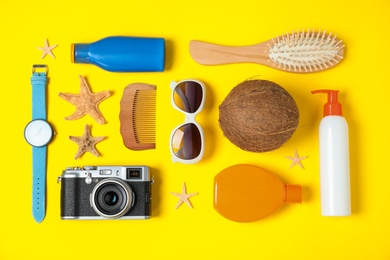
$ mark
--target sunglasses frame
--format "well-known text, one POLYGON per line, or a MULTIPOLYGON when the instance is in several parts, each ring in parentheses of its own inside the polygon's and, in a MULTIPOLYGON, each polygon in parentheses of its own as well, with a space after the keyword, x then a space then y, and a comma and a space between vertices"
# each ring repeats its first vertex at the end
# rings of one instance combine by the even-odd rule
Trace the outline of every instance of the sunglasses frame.
POLYGON ((170 87, 172 91, 171 94, 171 103, 174 108, 179 111, 185 114, 185 121, 181 124, 172 130, 170 137, 170 150, 173 162, 179 162, 185 164, 191 164, 199 162, 203 158, 204 152, 204 133, 202 127, 197 123, 195 119, 196 115, 202 111, 203 109, 206 97, 206 91, 204 84, 200 81, 193 79, 186 79, 178 82, 174 81, 170 82, 170 87), (174 135, 178 129, 185 125, 190 123, 194 124, 198 129, 200 134, 201 140, 201 148, 199 154, 196 158, 190 159, 183 159, 178 157, 173 150, 172 144, 174 135), (194 82, 200 85, 202 89, 202 100, 200 104, 198 109, 193 113, 189 113, 184 111, 177 106, 174 99, 175 90, 178 86, 185 82, 194 82))

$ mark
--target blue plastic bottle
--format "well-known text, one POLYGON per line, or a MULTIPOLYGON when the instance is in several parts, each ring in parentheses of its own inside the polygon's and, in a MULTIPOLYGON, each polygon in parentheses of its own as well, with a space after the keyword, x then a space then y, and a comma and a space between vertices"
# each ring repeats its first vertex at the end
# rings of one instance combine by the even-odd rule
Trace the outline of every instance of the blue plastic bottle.
POLYGON ((89 44, 82 43, 72 44, 71 55, 73 63, 84 63, 93 64, 105 70, 113 72, 160 72, 164 71, 165 59, 165 42, 163 38, 147 38, 139 37, 117 36, 110 36, 89 44))

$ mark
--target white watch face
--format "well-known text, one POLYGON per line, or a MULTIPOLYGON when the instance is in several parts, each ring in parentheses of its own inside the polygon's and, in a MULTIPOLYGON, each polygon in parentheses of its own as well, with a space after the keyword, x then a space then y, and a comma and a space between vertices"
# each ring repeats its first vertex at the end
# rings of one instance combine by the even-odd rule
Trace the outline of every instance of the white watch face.
POLYGON ((53 133, 52 129, 48 122, 44 120, 32 120, 26 127, 24 132, 26 141, 31 145, 37 147, 41 147, 47 145, 50 141, 52 139, 53 133))

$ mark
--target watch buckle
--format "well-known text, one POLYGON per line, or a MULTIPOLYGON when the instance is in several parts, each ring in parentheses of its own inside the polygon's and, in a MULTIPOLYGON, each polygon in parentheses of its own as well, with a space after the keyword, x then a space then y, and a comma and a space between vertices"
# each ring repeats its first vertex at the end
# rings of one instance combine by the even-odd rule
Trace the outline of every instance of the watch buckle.
POLYGON ((32 71, 33 75, 34 73, 38 73, 38 74, 42 73, 46 74, 48 70, 48 66, 45 64, 35 64, 34 66, 33 64, 32 71))

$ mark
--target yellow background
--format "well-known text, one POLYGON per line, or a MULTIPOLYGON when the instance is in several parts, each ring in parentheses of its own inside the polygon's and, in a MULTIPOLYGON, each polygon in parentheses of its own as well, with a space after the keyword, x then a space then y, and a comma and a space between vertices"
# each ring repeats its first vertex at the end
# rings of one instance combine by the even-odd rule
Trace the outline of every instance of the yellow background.
POLYGON ((388 123, 389 85, 389 19, 390 4, 388 0, 357 1, 220 1, 208 0, 186 1, 90 1, 13 1, 1 0, 0 5, 1 142, 0 207, 0 259, 274 259, 390 259, 388 239, 390 214, 388 184, 390 180, 388 152, 390 128, 388 123), (147 164, 154 174, 152 219, 144 221, 61 221, 60 216, 60 187, 56 179, 67 166, 147 164), (253 77, 274 81, 284 87, 294 98, 300 110, 299 127, 291 139, 280 149, 267 153, 251 153, 240 150, 224 138, 218 124, 218 106, 236 84, 253 77), (337 34, 346 44, 345 60, 331 70, 310 74, 287 73, 255 64, 239 64, 209 67, 196 64, 189 55, 188 42, 193 39, 228 45, 252 45, 290 31, 308 28, 327 30, 337 34), (223 169, 240 162, 261 166, 277 175, 286 183, 301 184, 304 192, 302 205, 285 205, 278 212, 263 220, 245 224, 232 222, 223 218, 213 208, 213 177, 223 169), (339 89, 345 115, 350 128, 352 216, 338 218, 322 217, 320 213, 318 132, 325 96, 313 96, 309 91, 321 88, 339 89), (110 35, 164 37, 167 42, 166 70, 162 73, 109 73, 92 65, 70 64, 70 43, 92 42, 110 35), (31 118, 31 66, 42 62, 49 66, 48 105, 48 118, 57 133, 48 150, 47 197, 47 213, 44 221, 39 225, 32 219, 31 200, 32 173, 31 160, 31 147, 24 141, 23 130, 31 118), (169 81, 195 78, 204 82, 208 91, 205 109, 196 118, 205 130, 206 148, 204 159, 196 165, 172 164, 168 145, 170 131, 184 120, 184 116, 171 107, 169 81), (125 86, 136 81, 157 85, 157 149, 137 152, 125 149, 119 130, 119 103, 125 86), (113 95, 99 106, 108 123, 99 126, 89 115, 73 122, 63 119, 74 111, 74 107, 57 96, 59 92, 77 93, 79 89, 79 75, 85 76, 93 92, 110 90, 113 95), (92 124, 92 135, 107 137, 97 145, 101 158, 88 153, 74 161, 77 145, 68 139, 69 135, 81 136, 85 124, 92 124), (183 205, 175 211, 177 200, 170 192, 180 192, 183 181, 187 183, 188 192, 200 192, 191 199, 194 209, 183 205), (304 171, 296 166, 289 170, 290 162, 285 156, 292 156, 295 147, 302 156, 310 156, 303 161, 304 171), (46 37, 50 45, 59 44, 53 51, 56 59, 47 56, 42 60, 38 46, 43 46, 46 37))

